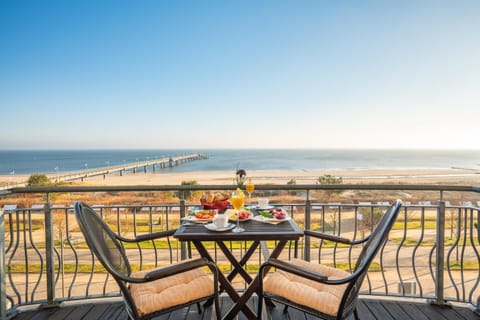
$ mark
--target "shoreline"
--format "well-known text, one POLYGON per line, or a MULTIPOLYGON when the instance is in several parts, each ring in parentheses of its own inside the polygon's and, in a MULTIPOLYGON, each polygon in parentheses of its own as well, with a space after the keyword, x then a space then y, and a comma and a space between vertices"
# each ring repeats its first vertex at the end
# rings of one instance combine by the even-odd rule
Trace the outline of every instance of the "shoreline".
MULTIPOLYGON (((480 184, 480 173, 471 169, 365 169, 308 171, 302 170, 274 170, 270 171, 252 170, 247 170, 247 178, 251 178, 256 184, 284 184, 293 179, 298 184, 315 184, 318 178, 326 174, 342 178, 344 183, 397 183, 460 184, 469 184, 476 185, 480 184)), ((89 177, 83 180, 73 180, 72 183, 82 185, 179 185, 184 181, 195 181, 201 185, 225 185, 232 184, 236 173, 232 171, 217 171, 167 172, 157 171, 156 173, 148 172, 127 173, 122 176, 117 174, 89 177)), ((19 175, 17 176, 0 176, 0 184, 6 184, 16 182, 26 181, 30 175, 19 175)))

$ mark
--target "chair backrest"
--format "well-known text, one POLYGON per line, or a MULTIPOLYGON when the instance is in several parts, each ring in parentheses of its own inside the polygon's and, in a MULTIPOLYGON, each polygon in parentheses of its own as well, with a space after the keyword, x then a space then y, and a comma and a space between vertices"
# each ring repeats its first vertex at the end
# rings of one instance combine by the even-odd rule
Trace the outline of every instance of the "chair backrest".
POLYGON ((346 311, 354 307, 364 278, 372 261, 380 249, 387 241, 389 232, 392 228, 400 210, 402 202, 398 199, 386 212, 380 220, 370 235, 361 252, 357 260, 353 275, 357 275, 348 286, 339 309, 346 311))
POLYGON ((113 232, 109 227, 93 209, 87 205, 81 202, 76 202, 74 207, 76 219, 88 245, 98 259, 107 270, 110 273, 115 277, 118 282, 118 277, 130 276, 131 271, 130 265, 126 256, 125 251, 113 232))

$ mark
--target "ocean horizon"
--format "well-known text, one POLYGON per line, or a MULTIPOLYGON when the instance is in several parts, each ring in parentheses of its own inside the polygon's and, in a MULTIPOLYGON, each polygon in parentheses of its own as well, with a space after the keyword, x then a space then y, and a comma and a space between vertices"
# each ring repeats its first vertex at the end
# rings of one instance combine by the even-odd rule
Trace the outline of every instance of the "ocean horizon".
POLYGON ((63 173, 150 160, 196 153, 206 154, 209 158, 185 163, 177 167, 159 170, 156 172, 222 171, 234 171, 238 168, 249 170, 271 171, 276 170, 295 171, 385 169, 446 169, 457 168, 475 170, 480 170, 480 150, 421 150, 393 149, 389 150, 375 149, 218 149, 132 149, 126 150, 113 149, 109 150, 0 150, 0 175, 8 175, 40 173, 63 173))

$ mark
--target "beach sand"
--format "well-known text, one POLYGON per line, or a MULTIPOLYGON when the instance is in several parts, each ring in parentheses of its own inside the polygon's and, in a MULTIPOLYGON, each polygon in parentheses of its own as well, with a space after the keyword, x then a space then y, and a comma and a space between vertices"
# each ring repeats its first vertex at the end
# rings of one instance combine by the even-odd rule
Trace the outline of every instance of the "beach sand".
MULTIPOLYGON (((293 179, 299 184, 314 184, 319 177, 328 174, 338 177, 342 177, 344 183, 429 183, 464 184, 471 184, 476 185, 480 184, 480 174, 467 170, 459 170, 455 169, 443 170, 399 170, 360 170, 338 171, 247 171, 247 177, 251 178, 257 184, 284 184, 293 179)), ((179 185, 184 181, 190 181, 194 180, 199 184, 207 185, 232 184, 235 176, 235 172, 225 171, 181 172, 160 172, 154 173, 127 173, 122 176, 116 175, 107 175, 104 180, 103 176, 91 177, 85 180, 84 183, 98 185, 179 185)))
MULTIPOLYGON (((373 184, 380 183, 454 184, 475 185, 480 185, 480 172, 460 169, 380 169, 376 170, 350 170, 328 171, 247 171, 247 177, 251 178, 257 184, 284 184, 293 179, 298 184, 315 184, 317 179, 321 176, 328 174, 338 177, 342 177, 344 183, 348 184, 365 183, 373 184)), ((235 177, 235 172, 223 171, 178 172, 174 169, 167 172, 159 170, 155 173, 142 171, 136 173, 128 172, 122 176, 114 174, 104 176, 87 177, 83 182, 75 179, 74 184, 96 185, 179 185, 184 181, 194 181, 202 185, 227 185, 232 184, 235 177)), ((0 176, 0 183, 8 183, 24 181, 28 180, 28 175, 18 176, 13 177, 9 176, 0 176)))

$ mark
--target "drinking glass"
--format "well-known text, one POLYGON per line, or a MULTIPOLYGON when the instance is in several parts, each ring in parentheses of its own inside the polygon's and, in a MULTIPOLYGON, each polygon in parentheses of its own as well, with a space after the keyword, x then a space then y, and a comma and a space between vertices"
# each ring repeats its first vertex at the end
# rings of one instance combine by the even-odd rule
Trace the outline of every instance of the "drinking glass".
POLYGON ((233 192, 230 199, 233 207, 236 211, 237 219, 237 226, 231 231, 234 232, 243 232, 246 230, 240 226, 240 218, 239 211, 244 205, 244 199, 245 197, 243 193, 240 189, 237 189, 237 190, 233 192))
POLYGON ((245 186, 247 192, 249 196, 249 198, 251 198, 251 194, 254 192, 255 186, 253 182, 252 182, 250 178, 245 186))

